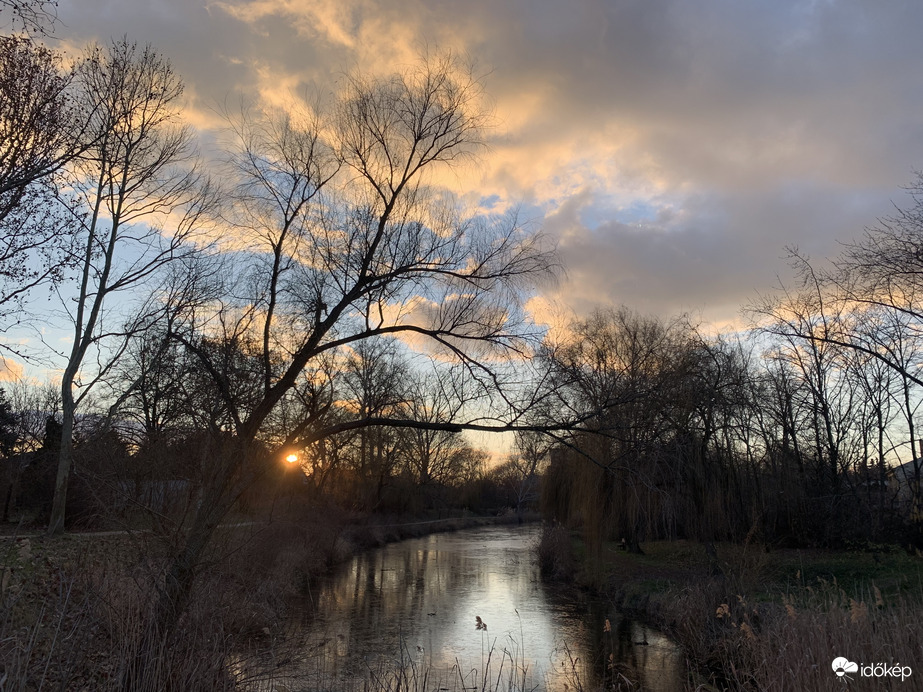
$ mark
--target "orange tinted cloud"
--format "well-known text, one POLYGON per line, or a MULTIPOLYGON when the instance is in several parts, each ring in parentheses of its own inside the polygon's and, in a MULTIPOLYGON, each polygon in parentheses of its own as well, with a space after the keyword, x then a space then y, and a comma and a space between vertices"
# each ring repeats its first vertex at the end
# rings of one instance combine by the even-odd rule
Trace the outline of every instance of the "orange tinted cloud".
POLYGON ((24 371, 23 365, 15 361, 8 357, 0 356, 0 381, 5 381, 7 382, 19 380, 23 377, 24 371))
POLYGON ((208 106, 238 92, 279 105, 312 90, 324 96, 335 91, 343 73, 354 68, 381 75, 411 63, 422 48, 451 49, 476 58, 486 73, 483 84, 496 116, 482 160, 437 177, 473 207, 497 212, 520 204, 558 238, 570 273, 552 296, 583 312, 598 304, 624 303, 654 312, 700 311, 714 320, 733 320, 738 306, 784 271, 784 246, 796 244, 817 257, 829 254, 891 208, 890 201, 921 163, 923 136, 917 117, 923 102, 923 45, 916 34, 923 21, 923 4, 808 2, 730 3, 723 0, 639 2, 580 0, 570 3, 526 3, 516 0, 393 0, 219 0, 203 7, 177 0, 113 3, 100 0, 62 0, 58 13, 76 45, 84 38, 128 34, 167 52, 190 84, 190 112, 199 128, 209 130, 208 106))

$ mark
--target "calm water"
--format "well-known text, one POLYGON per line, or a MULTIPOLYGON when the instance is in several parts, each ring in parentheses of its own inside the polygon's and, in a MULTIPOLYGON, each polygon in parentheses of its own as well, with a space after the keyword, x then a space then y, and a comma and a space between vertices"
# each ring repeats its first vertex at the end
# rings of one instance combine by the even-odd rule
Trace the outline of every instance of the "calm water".
POLYGON ((300 616, 300 656, 286 689, 361 688, 365 681, 392 676, 398 669, 416 680, 417 690, 425 674, 428 689, 481 688, 485 671, 489 681, 485 688, 515 689, 559 691, 575 689, 575 678, 586 688, 607 686, 620 671, 641 682, 646 690, 664 691, 682 689, 683 661, 676 646, 657 631, 620 617, 606 605, 574 590, 542 583, 532 550, 540 530, 537 526, 482 528, 403 541, 358 556, 317 586, 300 616), (487 629, 475 627, 479 616, 487 629))

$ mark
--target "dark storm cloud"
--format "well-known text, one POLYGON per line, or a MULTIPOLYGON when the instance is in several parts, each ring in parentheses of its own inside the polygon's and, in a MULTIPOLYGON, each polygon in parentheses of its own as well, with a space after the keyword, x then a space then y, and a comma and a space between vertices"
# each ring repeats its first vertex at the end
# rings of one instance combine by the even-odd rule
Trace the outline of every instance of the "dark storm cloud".
MULTIPOLYGON (((792 249, 815 259, 838 249, 837 239, 849 243, 864 231, 860 219, 874 223, 877 211, 888 205, 887 192, 858 192, 804 183, 746 194, 707 193, 688 200, 680 213, 663 213, 659 219, 633 224, 610 221, 591 228, 581 221, 581 212, 594 203, 590 195, 574 197, 546 220, 550 230, 561 239, 559 247, 568 273, 557 295, 583 314, 600 305, 625 304, 639 310, 666 315, 685 312, 706 320, 734 321, 740 307, 762 292, 770 291, 788 271, 788 255, 792 249)), ((902 202, 900 191, 893 198, 902 202)))

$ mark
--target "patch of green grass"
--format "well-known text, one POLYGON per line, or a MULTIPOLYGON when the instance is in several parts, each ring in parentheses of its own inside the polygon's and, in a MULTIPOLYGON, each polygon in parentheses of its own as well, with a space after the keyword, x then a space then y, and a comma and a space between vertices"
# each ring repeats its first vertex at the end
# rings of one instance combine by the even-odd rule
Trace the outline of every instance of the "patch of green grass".
MULTIPOLYGON (((746 595, 753 600, 780 602, 783 596, 793 590, 831 582, 851 597, 865 595, 874 585, 886 597, 908 596, 917 599, 923 592, 923 557, 875 545, 873 550, 843 550, 791 549, 766 551, 763 546, 720 543, 715 546, 720 566, 730 589, 746 595)), ((617 542, 607 542, 598 552, 589 551, 581 540, 574 538, 574 555, 588 583, 604 588, 615 586, 622 591, 658 593, 667 584, 680 585, 693 579, 711 578, 711 564, 702 543, 685 540, 642 543, 643 555, 624 551, 617 542), (598 557, 590 563, 590 554, 598 557)))
POLYGON ((811 585, 820 581, 834 582, 848 594, 861 593, 874 584, 886 595, 915 595, 920 593, 923 582, 923 559, 900 552, 822 551, 786 551, 773 558, 766 571, 766 582, 779 588, 811 585))
POLYGON ((693 568, 706 566, 707 561, 702 544, 686 540, 678 540, 676 541, 659 541, 642 544, 644 554, 635 556, 641 563, 655 564, 665 562, 673 567, 684 568, 693 568))

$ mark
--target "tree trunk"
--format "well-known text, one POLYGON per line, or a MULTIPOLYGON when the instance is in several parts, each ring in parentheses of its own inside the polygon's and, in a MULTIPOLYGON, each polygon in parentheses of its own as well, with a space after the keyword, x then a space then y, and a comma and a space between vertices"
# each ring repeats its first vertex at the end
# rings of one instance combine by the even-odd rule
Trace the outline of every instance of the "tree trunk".
POLYGON ((64 529, 66 503, 70 474, 73 462, 73 434, 76 406, 71 388, 71 378, 66 370, 62 387, 62 421, 60 446, 56 479, 52 506, 47 531, 47 536, 62 534, 64 529))

